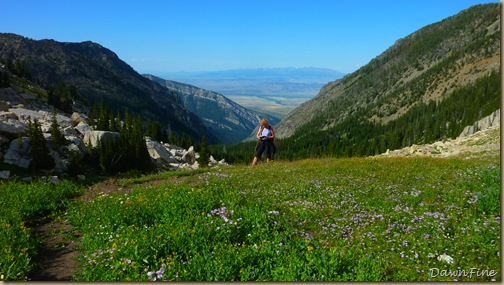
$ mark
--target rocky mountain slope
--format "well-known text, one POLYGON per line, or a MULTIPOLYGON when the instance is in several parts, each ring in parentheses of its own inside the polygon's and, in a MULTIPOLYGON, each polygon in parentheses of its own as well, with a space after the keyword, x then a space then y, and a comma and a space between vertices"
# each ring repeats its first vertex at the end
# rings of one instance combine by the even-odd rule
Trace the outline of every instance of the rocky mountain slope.
MULTIPOLYGON (((100 131, 94 130, 85 114, 75 112, 70 115, 63 112, 57 112, 55 116, 58 126, 68 143, 59 147, 54 147, 52 143, 53 139, 52 132, 52 107, 42 100, 30 94, 8 87, 10 88, 0 88, 0 179, 31 179, 31 175, 27 175, 27 171, 32 165, 33 157, 29 138, 26 133, 30 121, 36 120, 40 123, 46 146, 48 147, 50 157, 54 158, 55 166, 51 169, 45 169, 44 172, 50 175, 68 176, 69 170, 72 166, 72 160, 76 157, 82 158, 88 154, 90 150, 98 147, 99 143, 115 137, 119 137, 119 133, 107 131, 100 131)), ((198 160, 199 155, 192 146, 187 149, 171 144, 155 141, 149 137, 145 137, 146 146, 151 160, 158 170, 196 169, 200 167, 198 160)), ((211 156, 208 166, 215 166, 226 165, 225 160, 217 161, 211 156)), ((85 171, 77 175, 82 178, 85 171)))
POLYGON ((140 115, 144 120, 151 119, 158 120, 163 126, 179 136, 184 133, 195 139, 205 136, 208 142, 218 142, 217 138, 206 128, 198 117, 184 108, 182 103, 176 94, 139 74, 123 61, 114 53, 101 45, 89 41, 80 43, 63 43, 52 40, 33 40, 16 34, 0 34, 0 59, 8 65, 13 66, 19 71, 23 72, 24 77, 48 90, 56 88, 61 82, 67 86, 75 88, 78 99, 82 101, 89 106, 103 101, 110 110, 124 112, 127 108, 131 115, 140 115))
POLYGON ((492 71, 498 71, 500 67, 500 18, 499 5, 496 3, 474 6, 442 21, 427 26, 398 41, 388 49, 355 72, 324 86, 316 97, 295 109, 277 125, 277 138, 300 137, 294 133, 304 127, 319 130, 329 130, 349 118, 356 122, 367 121, 384 124, 396 120, 420 103, 432 100, 440 102, 448 98, 453 91, 462 86, 466 86, 487 75, 492 71))
POLYGON ((454 139, 448 139, 430 144, 419 145, 415 145, 396 150, 388 150, 384 153, 376 157, 389 157, 393 156, 416 157, 420 156, 441 157, 461 157, 468 159, 476 156, 500 154, 500 144, 501 140, 500 131, 500 110, 495 112, 472 125, 465 128, 458 138, 454 139))
MULTIPOLYGON (((164 79, 151 75, 143 75, 146 77, 164 86, 169 90, 176 93, 179 97, 185 108, 197 115, 203 120, 203 124, 213 132, 222 142, 231 143, 240 142, 250 135, 258 124, 259 121, 264 115, 246 108, 238 104, 218 93, 187 84, 164 79)), ((278 122, 278 119, 272 118, 271 120, 273 124, 278 122)))

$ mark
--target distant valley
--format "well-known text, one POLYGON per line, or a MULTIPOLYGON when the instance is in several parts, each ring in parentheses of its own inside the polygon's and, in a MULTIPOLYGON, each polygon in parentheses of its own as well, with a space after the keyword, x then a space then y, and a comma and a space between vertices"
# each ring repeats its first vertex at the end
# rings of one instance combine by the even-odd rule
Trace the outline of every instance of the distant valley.
POLYGON ((314 97, 324 85, 328 83, 343 77, 345 74, 335 70, 322 68, 310 68, 272 68, 250 69, 240 69, 219 71, 199 72, 148 72, 163 78, 196 86, 222 94, 233 101, 247 108, 276 117, 281 118, 285 117, 290 111, 304 102, 314 97))

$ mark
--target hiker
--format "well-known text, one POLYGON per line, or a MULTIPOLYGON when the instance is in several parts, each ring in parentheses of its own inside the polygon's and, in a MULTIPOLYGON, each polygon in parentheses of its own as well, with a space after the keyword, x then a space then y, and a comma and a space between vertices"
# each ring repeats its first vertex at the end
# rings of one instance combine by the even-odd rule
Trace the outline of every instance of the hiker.
POLYGON ((275 133, 272 126, 270 126, 267 119, 263 118, 260 122, 260 126, 256 136, 258 139, 255 150, 255 155, 252 162, 252 166, 257 165, 258 160, 265 151, 266 153, 267 164, 269 164, 270 160, 272 157, 272 153, 274 153, 276 149, 274 142, 275 133))

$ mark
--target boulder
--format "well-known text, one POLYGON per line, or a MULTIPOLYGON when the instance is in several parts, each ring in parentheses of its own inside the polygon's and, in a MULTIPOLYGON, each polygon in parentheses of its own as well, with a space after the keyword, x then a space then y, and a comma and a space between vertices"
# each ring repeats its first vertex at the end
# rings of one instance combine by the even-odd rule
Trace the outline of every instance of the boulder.
POLYGON ((17 120, 12 119, 9 119, 5 120, 1 120, 0 123, 0 134, 10 135, 13 136, 17 136, 18 133, 22 133, 26 131, 27 127, 26 125, 17 120))
POLYGON ((149 137, 145 137, 147 149, 151 158, 158 164, 176 162, 176 161, 173 157, 172 153, 171 153, 160 143, 156 141, 154 141, 149 137))
POLYGON ((83 140, 79 137, 75 136, 65 136, 68 142, 68 146, 67 144, 66 149, 69 153, 76 154, 80 155, 78 156, 82 156, 87 153, 87 149, 85 145, 83 140))
POLYGON ((8 164, 15 165, 19 167, 27 169, 30 165, 32 160, 31 156, 29 152, 30 148, 30 139, 27 137, 23 137, 20 144, 18 139, 13 140, 10 145, 5 154, 4 158, 4 162, 8 164))
POLYGON ((87 124, 82 122, 73 128, 81 134, 84 135, 89 131, 93 131, 93 129, 87 124))
POLYGON ((57 177, 59 176, 51 176, 49 179, 51 183, 56 184, 60 183, 62 181, 57 177))
POLYGON ((73 127, 77 126, 80 124, 87 124, 89 123, 89 119, 86 115, 75 112, 74 112, 71 117, 71 122, 73 127))
POLYGON ((0 111, 0 120, 4 120, 9 119, 19 120, 19 117, 14 112, 4 111, 0 111))
POLYGON ((64 136, 78 136, 79 134, 79 133, 75 128, 71 127, 66 127, 62 129, 61 132, 64 136))
POLYGON ((0 171, 0 179, 4 179, 4 180, 9 178, 10 176, 10 171, 6 170, 2 171, 0 171))
POLYGON ((83 140, 85 145, 93 147, 97 147, 99 142, 104 142, 104 143, 111 139, 118 139, 120 138, 120 134, 116 132, 104 131, 89 131, 85 133, 84 138, 83 140))
POLYGON ((195 163, 196 161, 196 154, 194 150, 193 146, 190 146, 188 150, 186 151, 182 157, 182 160, 186 163, 191 165, 195 163))
POLYGON ((55 165, 53 169, 56 173, 65 173, 68 169, 68 160, 63 158, 57 151, 51 150, 50 150, 49 154, 50 154, 53 159, 54 159, 55 165))

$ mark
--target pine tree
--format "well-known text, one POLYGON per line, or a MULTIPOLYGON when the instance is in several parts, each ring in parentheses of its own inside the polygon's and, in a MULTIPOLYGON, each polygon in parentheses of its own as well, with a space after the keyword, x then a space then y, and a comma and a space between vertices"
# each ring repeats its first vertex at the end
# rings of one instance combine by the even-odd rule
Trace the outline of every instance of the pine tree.
POLYGON ((207 167, 209 162, 210 156, 209 150, 207 144, 205 137, 203 137, 200 144, 200 148, 199 152, 200 156, 198 160, 200 167, 207 167))
POLYGON ((32 159, 32 168, 35 172, 40 169, 50 169, 54 167, 55 163, 53 158, 49 155, 49 151, 42 131, 41 126, 36 119, 32 123, 31 118, 28 122, 28 136, 30 139, 30 143, 32 159))
POLYGON ((53 146, 57 149, 61 146, 65 145, 67 142, 65 137, 62 133, 59 128, 59 125, 56 118, 56 113, 55 108, 53 108, 52 113, 51 131, 52 141, 53 146))
POLYGON ((103 101, 102 100, 99 108, 99 112, 97 122, 97 129, 99 130, 108 131, 110 130, 109 119, 109 115, 108 111, 105 106, 103 101))

